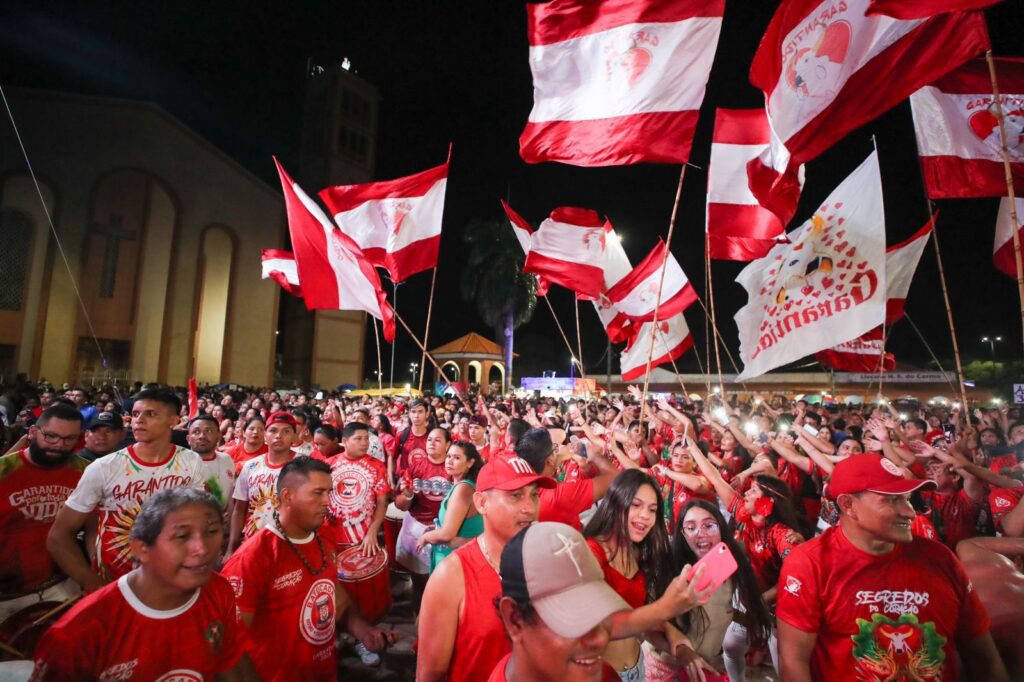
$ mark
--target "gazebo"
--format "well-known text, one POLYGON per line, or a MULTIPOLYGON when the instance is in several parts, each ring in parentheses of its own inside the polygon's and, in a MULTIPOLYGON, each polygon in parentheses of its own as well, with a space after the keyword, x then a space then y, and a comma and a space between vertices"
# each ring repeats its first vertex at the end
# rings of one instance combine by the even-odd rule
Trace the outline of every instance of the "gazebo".
POLYGON ((431 354, 443 371, 444 376, 435 376, 435 381, 460 382, 467 384, 479 384, 481 393, 487 395, 492 380, 504 386, 505 368, 503 360, 502 348, 493 342, 475 333, 470 333, 462 337, 431 350, 431 354))

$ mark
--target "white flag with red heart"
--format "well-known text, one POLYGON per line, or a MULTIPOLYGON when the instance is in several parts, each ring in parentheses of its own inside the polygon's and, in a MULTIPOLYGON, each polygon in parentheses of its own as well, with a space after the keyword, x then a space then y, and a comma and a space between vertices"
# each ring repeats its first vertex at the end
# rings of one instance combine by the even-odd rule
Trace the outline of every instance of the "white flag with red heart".
POLYGON ((873 153, 833 192, 808 221, 787 235, 792 243, 778 244, 765 257, 749 264, 736 279, 748 291, 748 303, 735 316, 740 338, 740 353, 745 366, 737 380, 746 380, 803 357, 842 343, 861 334, 884 322, 886 309, 886 257, 884 213, 877 153, 873 153))

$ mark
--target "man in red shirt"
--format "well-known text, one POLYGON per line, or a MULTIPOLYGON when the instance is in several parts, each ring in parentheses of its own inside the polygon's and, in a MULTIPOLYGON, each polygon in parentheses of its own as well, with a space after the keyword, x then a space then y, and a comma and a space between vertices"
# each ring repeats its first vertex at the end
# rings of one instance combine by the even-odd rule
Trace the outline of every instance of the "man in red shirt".
POLYGON ((839 526, 793 549, 783 564, 777 606, 781 677, 788 682, 806 682, 812 680, 913 679, 925 682, 959 680, 958 659, 966 669, 964 679, 1003 682, 1008 678, 989 632, 990 622, 961 564, 944 545, 912 536, 911 525, 915 516, 909 494, 933 482, 904 478, 898 467, 879 455, 867 454, 847 458, 834 467, 826 492, 840 510, 839 526))
POLYGON ((235 602, 229 582, 213 571, 223 541, 223 523, 218 502, 209 494, 189 488, 169 488, 156 493, 145 502, 130 531, 130 543, 139 567, 81 600, 46 631, 36 650, 33 682, 66 682, 72 680, 257 680, 244 648, 244 634, 237 620, 235 602))
MULTIPOLYGON (((600 447, 588 439, 584 441, 588 455, 588 460, 598 471, 597 476, 558 483, 554 488, 541 490, 539 520, 564 523, 582 531, 580 514, 588 510, 602 498, 619 471, 603 454, 600 447)), ((551 478, 559 465, 550 434, 546 428, 530 429, 516 441, 515 452, 518 457, 527 461, 538 474, 551 478)))
POLYGON ((264 682, 303 680, 335 680, 337 673, 335 622, 340 619, 349 631, 369 649, 377 650, 396 637, 396 633, 372 628, 351 608, 347 593, 338 585, 334 537, 319 534, 328 514, 332 487, 331 471, 327 463, 300 455, 284 465, 276 482, 279 506, 271 522, 246 541, 224 566, 222 572, 234 589, 241 617, 249 631, 250 653, 264 682))
POLYGON ((46 550, 46 537, 59 509, 78 483, 88 462, 72 454, 82 430, 82 416, 76 408, 61 402, 46 409, 29 430, 29 444, 27 448, 0 457, 0 558, 0 622, 4 621, 9 615, 35 602, 46 600, 63 600, 77 593, 77 588, 59 569, 46 550))
POLYGON ((409 427, 402 431, 398 440, 399 445, 394 469, 394 475, 399 478, 403 476, 412 459, 419 456, 426 456, 426 441, 429 430, 427 404, 423 399, 415 399, 410 402, 408 407, 409 427))
POLYGON ((589 680, 593 682, 619 682, 619 674, 602 658, 611 636, 611 615, 629 609, 628 604, 605 581, 601 566, 578 531, 563 524, 541 522, 522 530, 507 543, 501 554, 501 575, 502 595, 498 606, 505 631, 511 642, 512 651, 499 661, 489 678, 489 682, 561 682, 589 680))

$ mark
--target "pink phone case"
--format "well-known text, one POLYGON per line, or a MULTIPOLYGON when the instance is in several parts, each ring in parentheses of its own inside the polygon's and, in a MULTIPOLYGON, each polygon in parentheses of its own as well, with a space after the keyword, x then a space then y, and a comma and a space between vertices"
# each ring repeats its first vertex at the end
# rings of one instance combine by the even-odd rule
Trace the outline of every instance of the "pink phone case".
POLYGON ((690 576, 694 575, 699 566, 707 566, 701 578, 699 584, 694 587, 698 591, 704 591, 710 586, 712 592, 716 590, 730 578, 738 569, 737 563, 728 547, 723 541, 716 545, 701 559, 692 566, 690 576))

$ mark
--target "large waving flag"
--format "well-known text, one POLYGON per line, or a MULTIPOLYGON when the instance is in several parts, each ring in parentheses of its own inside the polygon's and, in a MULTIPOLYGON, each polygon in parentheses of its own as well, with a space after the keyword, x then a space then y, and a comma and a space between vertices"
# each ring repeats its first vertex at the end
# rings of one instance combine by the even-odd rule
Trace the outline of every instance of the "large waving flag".
POLYGON ((342 185, 326 188, 319 193, 340 228, 360 247, 372 264, 387 269, 393 282, 400 282, 417 273, 435 267, 437 263, 448 170, 447 163, 416 174, 392 180, 358 185, 342 185))
MULTIPOLYGON (((816 157, 853 130, 885 112, 919 88, 931 82, 988 48, 988 38, 983 15, 978 12, 954 12, 927 19, 901 20, 882 15, 866 15, 870 0, 846 0, 836 3, 818 0, 783 0, 770 24, 755 56, 750 73, 751 82, 765 92, 767 112, 775 135, 769 149, 749 166, 752 192, 768 207, 778 203, 777 192, 792 185, 779 185, 779 178, 795 173, 798 165, 816 157)), ((786 222, 790 216, 779 216, 786 222)))
POLYGON ((736 380, 750 379, 789 362, 845 342, 881 324, 885 318, 886 300, 885 224, 877 153, 873 153, 835 190, 808 221, 788 234, 791 243, 777 244, 767 256, 748 265, 735 280, 747 290, 748 302, 735 316, 740 335, 740 352, 745 367, 736 380))
MULTIPOLYGON (((1000 135, 987 62, 977 58, 912 94, 910 98, 918 147, 928 196, 932 198, 956 198, 1002 196, 1007 193, 1000 135)), ((1012 173, 1015 185, 1024 191, 1024 59, 995 59, 1012 173)))
POLYGON ((904 242, 888 247, 886 251, 887 309, 885 325, 891 325, 903 316, 905 303, 913 277, 933 228, 935 216, 929 222, 904 242))
POLYGON ((575 292, 582 297, 591 300, 597 299, 604 291, 604 270, 607 246, 612 227, 594 211, 580 208, 563 207, 555 209, 531 236, 531 242, 523 270, 538 275, 546 282, 558 284, 575 292))
POLYGON ((867 14, 882 14, 899 19, 911 19, 924 18, 947 12, 982 9, 996 4, 1001 0, 871 0, 867 14))
POLYGON ((874 372, 892 370, 895 366, 895 358, 893 354, 884 350, 884 340, 882 327, 878 327, 852 340, 838 345, 832 348, 820 351, 815 354, 815 358, 823 365, 839 371, 852 372, 874 372))
POLYGON ((275 157, 285 199, 289 228, 299 280, 307 308, 363 311, 383 321, 384 338, 389 342, 394 339, 395 330, 393 311, 386 301, 377 272, 355 242, 332 224, 321 209, 286 172, 275 157))
POLYGON ((620 365, 623 381, 632 381, 644 376, 647 366, 648 353, 652 357, 651 368, 673 361, 687 351, 694 343, 683 314, 680 313, 669 319, 656 322, 648 322, 641 324, 637 334, 632 338, 620 357, 620 365), (651 338, 654 334, 654 348, 651 354, 651 338))
MULTIPOLYGON (((1013 235, 1013 223, 1010 208, 1010 203, 1008 197, 1002 197, 1000 204, 997 219, 993 257, 995 267, 1008 276, 1015 279, 1017 275, 1016 261, 1014 252, 1013 235)), ((1015 196, 1015 205, 1018 222, 1018 232, 1021 230, 1019 221, 1024 220, 1024 199, 1015 196)), ((1024 233, 1019 238, 1024 243, 1024 233)))
POLYGON ((543 3, 527 3, 529 55, 534 87, 534 105, 520 140, 520 154, 527 163, 555 161, 582 166, 604 166, 648 162, 681 163, 688 161, 694 131, 718 41, 724 9, 724 0, 554 0, 543 3))
MULTIPOLYGON (((717 109, 708 174, 706 235, 710 257, 716 259, 748 261, 763 257, 785 233, 785 226, 776 213, 764 208, 750 190, 747 169, 749 162, 756 158, 768 147, 770 140, 770 127, 764 109, 717 109)), ((800 187, 796 188, 798 201, 800 187)))
POLYGON ((607 291, 606 297, 611 304, 626 317, 638 322, 654 320, 657 306, 657 319, 666 320, 682 312, 697 299, 696 293, 675 257, 669 252, 665 244, 659 238, 659 243, 640 264, 607 291), (659 284, 661 288, 660 306, 658 302, 659 284), (662 266, 664 262, 664 280, 662 284, 662 266))
POLYGON ((263 279, 274 279, 284 290, 293 295, 301 298, 302 295, 294 253, 288 251, 275 249, 264 249, 261 254, 262 274, 263 279))

